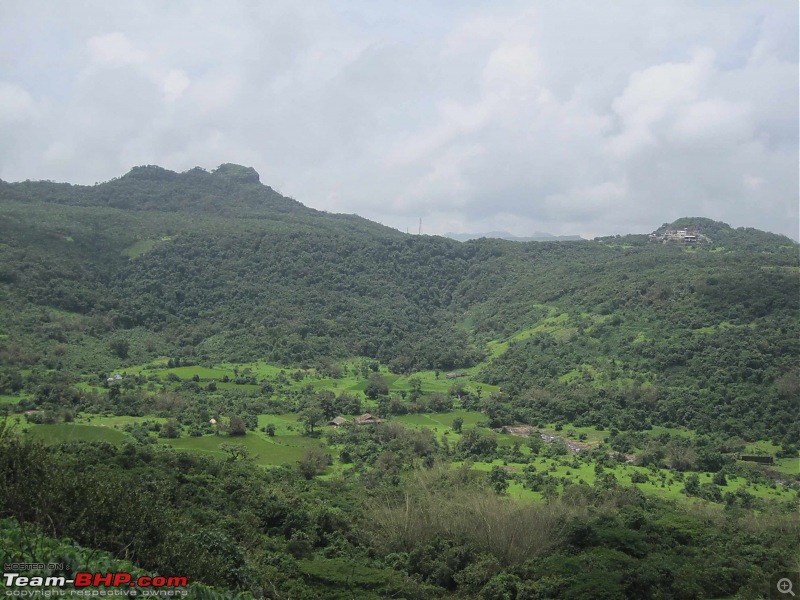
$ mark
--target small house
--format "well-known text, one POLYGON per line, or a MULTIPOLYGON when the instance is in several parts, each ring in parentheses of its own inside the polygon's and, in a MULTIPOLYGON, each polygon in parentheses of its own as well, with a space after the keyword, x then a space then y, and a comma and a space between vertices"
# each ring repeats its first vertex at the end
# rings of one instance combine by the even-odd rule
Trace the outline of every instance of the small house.
POLYGON ((348 423, 349 423, 348 419, 343 418, 345 417, 338 416, 328 422, 329 423, 327 424, 335 427, 339 427, 348 423))
POLYGON ((451 372, 446 374, 446 378, 449 379, 453 379, 457 378, 464 377, 468 374, 467 373, 461 372, 451 372))
POLYGON ((369 413, 365 413, 360 416, 353 419, 353 422, 357 425, 373 425, 385 422, 380 418, 374 416, 369 413))

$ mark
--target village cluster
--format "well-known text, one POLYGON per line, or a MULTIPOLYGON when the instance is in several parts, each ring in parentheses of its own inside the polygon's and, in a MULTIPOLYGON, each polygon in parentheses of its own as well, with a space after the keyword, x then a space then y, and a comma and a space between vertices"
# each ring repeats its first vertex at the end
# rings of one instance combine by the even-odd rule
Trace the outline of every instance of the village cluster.
POLYGON ((686 244, 710 243, 711 239, 704 235, 696 229, 692 228, 686 228, 684 229, 668 230, 662 233, 654 232, 649 235, 649 241, 665 243, 670 242, 676 242, 686 244))

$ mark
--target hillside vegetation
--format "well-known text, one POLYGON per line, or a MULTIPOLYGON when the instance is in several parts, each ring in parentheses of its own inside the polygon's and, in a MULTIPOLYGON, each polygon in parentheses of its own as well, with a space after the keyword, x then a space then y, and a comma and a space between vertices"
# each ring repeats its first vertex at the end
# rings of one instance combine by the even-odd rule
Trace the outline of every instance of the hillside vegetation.
POLYGON ((137 167, 118 179, 92 186, 40 182, 0 183, 0 415, 0 517, 0 536, 33 535, 55 553, 75 540, 78 556, 95 548, 146 571, 189 576, 199 597, 346 598, 642 598, 759 597, 770 574, 789 568, 796 553, 800 372, 800 263, 797 244, 785 237, 699 218, 680 219, 657 230, 695 227, 712 241, 695 245, 650 242, 647 235, 616 236, 588 241, 522 243, 491 238, 461 242, 440 237, 407 235, 358 217, 317 212, 263 185, 254 169, 229 164, 177 173, 154 166, 137 167), (378 417, 376 425, 358 426, 353 419, 366 411, 378 417), (741 461, 753 454, 765 464, 741 461), (337 415, 348 423, 327 425, 337 415))
POLYGON ((681 220, 704 230, 715 243, 699 249, 648 243, 643 235, 586 242, 523 244, 485 239, 462 244, 439 237, 405 235, 359 218, 316 212, 261 185, 252 169, 225 164, 210 174, 197 168, 180 175, 157 167, 139 167, 115 181, 88 187, 35 182, 0 185, 0 289, 3 317, 0 359, 7 368, 26 369, 36 366, 88 373, 104 371, 166 355, 197 364, 262 360, 289 366, 317 366, 356 356, 375 358, 400 374, 423 369, 453 370, 483 363, 482 379, 500 385, 512 399, 545 388, 546 404, 532 403, 550 419, 627 428, 659 423, 741 434, 756 427, 759 436, 795 444, 798 435, 790 417, 798 384, 798 246, 783 236, 736 229, 704 219, 681 220))

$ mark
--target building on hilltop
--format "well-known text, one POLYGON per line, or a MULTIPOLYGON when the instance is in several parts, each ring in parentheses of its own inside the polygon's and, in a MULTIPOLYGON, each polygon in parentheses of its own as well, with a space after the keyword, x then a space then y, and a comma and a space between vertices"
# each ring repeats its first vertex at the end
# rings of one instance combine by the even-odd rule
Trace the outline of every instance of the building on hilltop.
POLYGON ((662 242, 660 243, 675 242, 690 245, 696 244, 702 242, 710 242, 711 240, 696 229, 692 228, 683 228, 685 229, 668 230, 661 234, 654 232, 649 235, 649 242, 662 242))

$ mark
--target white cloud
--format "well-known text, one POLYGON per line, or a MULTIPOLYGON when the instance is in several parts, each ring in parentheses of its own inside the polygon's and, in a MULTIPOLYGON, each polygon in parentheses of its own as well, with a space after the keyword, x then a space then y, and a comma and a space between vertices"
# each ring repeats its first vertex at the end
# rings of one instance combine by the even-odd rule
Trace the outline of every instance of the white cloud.
POLYGON ((173 102, 179 98, 184 93, 191 83, 191 80, 183 70, 179 69, 171 69, 163 79, 162 87, 164 95, 168 101, 173 102))
POLYGON ((36 116, 36 107, 33 98, 29 92, 21 86, 8 82, 0 81, 0 127, 6 124, 18 123, 27 121, 36 116))
POLYGON ((536 230, 587 235, 643 231, 676 217, 693 213, 797 236, 798 128, 797 4, 790 0, 698 3, 690 0, 555 2, 521 0, 502 4, 463 3, 378 5, 348 1, 308 3, 182 0, 166 4, 152 0, 112 6, 100 0, 66 6, 34 0, 6 1, 0 25, 0 63, 5 68, 0 89, 0 177, 7 180, 38 178, 90 183, 120 175, 136 163, 155 163, 178 170, 233 161, 255 166, 266 183, 318 209, 358 213, 404 230, 423 216, 426 231, 509 229, 520 236, 536 230))
POLYGON ((93 63, 100 66, 117 67, 144 63, 148 54, 135 46, 123 32, 112 32, 91 37, 86 44, 93 63))

